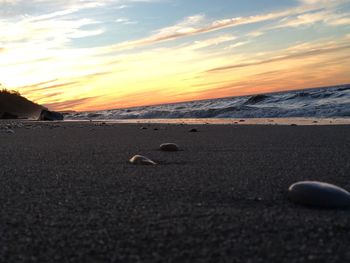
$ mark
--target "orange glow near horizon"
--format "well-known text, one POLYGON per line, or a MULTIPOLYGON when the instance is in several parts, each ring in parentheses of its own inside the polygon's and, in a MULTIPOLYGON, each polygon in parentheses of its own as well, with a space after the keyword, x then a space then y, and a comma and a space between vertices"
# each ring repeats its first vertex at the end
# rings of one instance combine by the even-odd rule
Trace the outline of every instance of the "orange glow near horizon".
MULTIPOLYGON (((349 6, 340 0, 330 1, 313 1, 301 0, 294 6, 271 8, 270 12, 257 14, 257 10, 250 8, 253 15, 239 16, 234 13, 237 8, 234 3, 228 5, 225 15, 214 15, 196 14, 195 8, 188 11, 194 14, 172 21, 164 19, 162 28, 155 22, 145 35, 132 35, 125 39, 116 41, 113 37, 115 32, 124 33, 132 29, 136 32, 143 26, 141 16, 139 21, 123 18, 114 18, 115 24, 111 25, 92 16, 87 19, 85 12, 99 11, 109 5, 132 16, 139 5, 150 5, 156 10, 167 7, 156 1, 147 1, 147 3, 130 2, 130 8, 125 5, 115 6, 109 1, 90 1, 87 5, 75 0, 60 2, 51 13, 27 16, 18 15, 15 23, 10 19, 0 17, 0 30, 5 33, 0 45, 0 82, 7 88, 17 90, 26 97, 53 110, 62 111, 70 110, 79 111, 90 111, 151 105, 283 91, 301 89, 350 83, 349 67, 350 61, 350 36, 349 31, 350 21, 347 17, 349 6)), ((13 9, 24 0, 6 3, 13 9)), ((110 14, 106 14, 105 21, 111 20, 110 14)), ((207 5, 215 4, 206 0, 207 5)))
MULTIPOLYGON (((198 64, 192 64, 182 68, 175 68, 174 64, 170 63, 174 68, 159 69, 155 66, 150 67, 150 70, 158 73, 153 75, 146 72, 139 72, 139 68, 117 74, 109 74, 101 75, 96 78, 90 76, 56 86, 58 92, 63 84, 69 87, 82 86, 78 91, 86 90, 83 96, 88 98, 82 103, 69 104, 69 97, 79 102, 80 94, 72 93, 66 97, 62 96, 63 104, 50 100, 50 93, 46 96, 40 93, 43 98, 33 96, 33 93, 25 95, 56 110, 64 110, 87 111, 150 105, 216 98, 283 91, 350 83, 350 78, 347 67, 350 63, 350 59, 340 61, 336 59, 339 54, 335 53, 307 56, 296 58, 288 58, 284 60, 262 64, 254 64, 242 67, 214 72, 209 72, 204 69, 211 69, 210 65, 215 65, 215 62, 208 62, 208 65, 198 64), (93 87, 100 87, 97 92, 93 87), (327 62, 333 60, 338 61, 333 63, 327 62), (192 75, 186 72, 197 72, 192 75)), ((55 93, 54 85, 50 85, 51 92, 55 93)))

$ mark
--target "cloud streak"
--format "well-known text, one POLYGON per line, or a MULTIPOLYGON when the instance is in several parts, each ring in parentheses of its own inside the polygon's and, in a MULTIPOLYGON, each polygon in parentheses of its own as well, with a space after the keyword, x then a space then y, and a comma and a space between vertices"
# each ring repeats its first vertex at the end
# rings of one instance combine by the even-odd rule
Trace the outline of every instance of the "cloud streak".
POLYGON ((74 109, 74 108, 83 104, 88 104, 94 101, 94 100, 98 98, 99 97, 84 97, 86 98, 82 98, 67 100, 60 102, 48 103, 44 104, 45 107, 50 108, 54 108, 55 110, 62 111, 69 109, 74 109))
POLYGON ((344 45, 342 46, 328 47, 308 50, 304 50, 300 52, 285 55, 273 57, 273 58, 257 61, 253 61, 248 63, 244 63, 229 65, 208 70, 207 72, 215 72, 235 69, 266 64, 275 62, 279 62, 287 60, 296 59, 300 59, 311 56, 323 55, 324 54, 342 51, 346 51, 346 50, 350 49, 350 45, 344 45))
POLYGON ((185 37, 197 35, 239 26, 264 22, 292 15, 303 13, 314 9, 299 7, 293 9, 258 15, 243 17, 237 17, 225 19, 221 19, 210 22, 207 22, 204 15, 197 15, 188 17, 177 24, 157 30, 154 34, 148 37, 132 41, 128 41, 107 47, 108 52, 112 52, 131 49, 177 39, 185 37))

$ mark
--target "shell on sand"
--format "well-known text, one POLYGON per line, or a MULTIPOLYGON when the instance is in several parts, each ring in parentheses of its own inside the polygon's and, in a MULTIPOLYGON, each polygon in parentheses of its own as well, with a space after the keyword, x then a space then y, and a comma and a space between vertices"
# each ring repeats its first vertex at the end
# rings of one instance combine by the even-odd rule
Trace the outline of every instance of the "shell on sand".
POLYGON ((177 144, 173 143, 164 143, 160 145, 160 150, 165 151, 179 151, 179 146, 177 144))
POLYGON ((314 181, 303 181, 290 185, 288 192, 288 197, 292 202, 304 205, 320 207, 329 208, 346 207, 350 206, 350 193, 344 189, 334 185, 326 183, 314 181))
POLYGON ((136 155, 132 157, 129 161, 131 164, 140 165, 154 165, 158 164, 147 157, 140 155, 136 155))

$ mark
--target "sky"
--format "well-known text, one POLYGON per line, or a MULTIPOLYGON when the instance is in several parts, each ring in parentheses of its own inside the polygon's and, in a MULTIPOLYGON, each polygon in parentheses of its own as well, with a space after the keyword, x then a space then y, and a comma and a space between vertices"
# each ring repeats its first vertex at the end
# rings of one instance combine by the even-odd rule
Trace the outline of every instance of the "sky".
POLYGON ((350 0, 248 0, 244 1, 226 0, 27 0, 0 0, 0 82, 5 88, 17 90, 24 96, 53 110, 65 110, 88 111, 196 100, 343 84, 350 82, 350 0))

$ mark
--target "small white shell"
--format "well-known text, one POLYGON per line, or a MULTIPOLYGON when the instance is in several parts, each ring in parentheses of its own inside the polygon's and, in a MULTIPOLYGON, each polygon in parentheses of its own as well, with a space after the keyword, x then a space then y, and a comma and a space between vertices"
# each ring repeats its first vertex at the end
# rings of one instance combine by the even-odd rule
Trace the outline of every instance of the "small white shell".
POLYGON ((146 157, 141 155, 136 155, 132 157, 129 161, 131 164, 140 165, 156 165, 157 163, 146 157))

